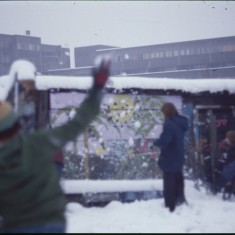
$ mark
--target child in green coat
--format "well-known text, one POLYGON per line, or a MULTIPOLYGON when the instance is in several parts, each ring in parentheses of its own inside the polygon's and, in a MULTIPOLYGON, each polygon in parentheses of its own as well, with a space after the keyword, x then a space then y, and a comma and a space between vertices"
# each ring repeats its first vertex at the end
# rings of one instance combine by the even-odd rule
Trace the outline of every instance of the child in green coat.
POLYGON ((0 214, 2 217, 2 233, 29 233, 36 232, 41 233, 46 232, 61 233, 66 231, 66 222, 64 214, 65 210, 65 198, 62 190, 59 184, 58 177, 53 161, 53 157, 58 150, 63 148, 68 142, 73 140, 84 131, 94 118, 98 114, 102 96, 102 88, 104 87, 109 76, 109 69, 110 61, 104 59, 93 69, 93 74, 94 84, 87 97, 77 110, 73 119, 61 126, 53 129, 42 129, 32 133, 24 134, 20 133, 20 125, 16 113, 14 113, 12 107, 8 102, 0 101, 0 214))

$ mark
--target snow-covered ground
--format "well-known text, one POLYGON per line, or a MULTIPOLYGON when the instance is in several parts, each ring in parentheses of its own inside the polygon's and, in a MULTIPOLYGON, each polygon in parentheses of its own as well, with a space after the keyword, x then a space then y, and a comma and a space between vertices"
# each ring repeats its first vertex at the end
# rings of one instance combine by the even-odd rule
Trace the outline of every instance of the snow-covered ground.
POLYGON ((86 208, 77 203, 68 203, 67 206, 66 216, 67 220, 67 233, 235 233, 235 198, 233 198, 229 201, 223 201, 221 195, 212 195, 203 190, 199 191, 194 188, 194 183, 191 181, 186 181, 185 191, 189 205, 184 205, 179 207, 171 214, 164 206, 163 198, 144 201, 138 201, 131 203, 122 203, 117 201, 113 201, 105 207, 96 207, 86 208))

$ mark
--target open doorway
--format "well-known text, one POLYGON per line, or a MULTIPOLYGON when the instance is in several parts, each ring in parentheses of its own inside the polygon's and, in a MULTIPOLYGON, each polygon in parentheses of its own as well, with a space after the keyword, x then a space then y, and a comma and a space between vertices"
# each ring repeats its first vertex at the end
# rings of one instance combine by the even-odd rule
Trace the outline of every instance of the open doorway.
POLYGON ((226 145, 224 141, 227 130, 235 130, 235 110, 233 106, 227 107, 223 106, 199 105, 195 107, 194 120, 194 128, 196 143, 196 160, 197 166, 196 168, 197 172, 197 176, 205 183, 210 184, 214 182, 215 177, 218 172, 222 167, 224 158, 226 154, 226 145))

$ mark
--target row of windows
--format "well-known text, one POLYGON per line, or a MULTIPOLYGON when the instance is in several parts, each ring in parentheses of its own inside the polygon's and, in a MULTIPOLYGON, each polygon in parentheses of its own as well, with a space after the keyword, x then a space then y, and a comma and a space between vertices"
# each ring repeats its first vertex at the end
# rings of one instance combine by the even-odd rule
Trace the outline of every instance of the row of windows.
POLYGON ((219 53, 235 51, 235 44, 233 45, 228 45, 220 47, 205 47, 191 48, 179 49, 167 50, 163 50, 152 52, 141 53, 135 54, 130 55, 126 53, 124 56, 120 55, 117 55, 114 59, 115 62, 120 62, 128 60, 133 60, 131 61, 140 60, 145 60, 162 58, 175 57, 180 56, 197 55, 215 53, 219 53))
POLYGON ((59 54, 62 54, 58 51, 44 51, 42 52, 43 56, 52 57, 60 57, 61 55, 59 54))
POLYGON ((9 64, 11 62, 11 58, 8 56, 7 55, 5 56, 2 55, 0 58, 0 63, 3 64, 9 64))
POLYGON ((198 71, 207 69, 210 70, 211 70, 214 68, 224 67, 229 66, 234 66, 234 63, 218 63, 213 65, 205 64, 197 64, 185 65, 171 66, 167 65, 160 67, 149 67, 151 68, 144 67, 136 69, 131 69, 127 67, 122 69, 113 69, 112 71, 112 75, 119 75, 125 72, 126 74, 145 73, 164 72, 178 71, 182 71, 195 70, 193 71, 200 70, 198 71))
POLYGON ((23 43, 17 42, 17 49, 20 50, 25 50, 36 51, 40 51, 40 45, 38 44, 33 44, 23 43))
POLYGON ((0 41, 0 48, 9 48, 10 46, 10 42, 7 40, 3 40, 5 41, 0 41))

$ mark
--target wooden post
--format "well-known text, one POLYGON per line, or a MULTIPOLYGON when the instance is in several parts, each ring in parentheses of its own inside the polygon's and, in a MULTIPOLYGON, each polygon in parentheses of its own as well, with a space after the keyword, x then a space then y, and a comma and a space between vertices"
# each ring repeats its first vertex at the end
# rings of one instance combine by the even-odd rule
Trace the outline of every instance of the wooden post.
POLYGON ((201 177, 200 171, 201 173, 200 167, 201 169, 200 160, 200 155, 199 138, 199 124, 198 126, 199 120, 199 116, 197 108, 196 110, 195 108, 193 112, 194 116, 193 126, 194 138, 195 145, 194 154, 194 175, 197 180, 201 177))
POLYGON ((215 115, 214 115, 212 110, 209 110, 210 126, 210 142, 211 150, 210 148, 211 154, 211 168, 212 180, 214 181, 215 176, 214 174, 215 166, 215 162, 217 147, 217 134, 216 123, 216 119, 215 115))
POLYGON ((88 133, 87 128, 84 133, 84 146, 85 150, 84 159, 84 171, 85 179, 89 179, 89 156, 88 151, 89 147, 88 142, 88 133))

